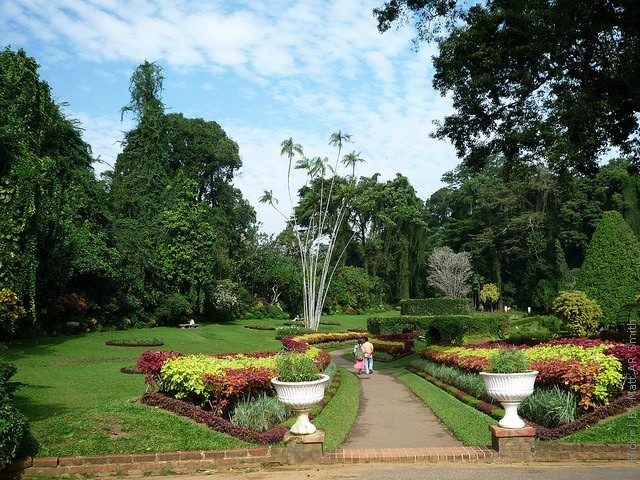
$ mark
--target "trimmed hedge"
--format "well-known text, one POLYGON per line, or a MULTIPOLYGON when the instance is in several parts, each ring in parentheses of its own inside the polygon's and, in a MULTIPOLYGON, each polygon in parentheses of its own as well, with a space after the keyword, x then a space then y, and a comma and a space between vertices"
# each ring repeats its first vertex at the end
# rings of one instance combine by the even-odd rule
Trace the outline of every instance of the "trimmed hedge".
POLYGON ((418 332, 423 335, 427 344, 440 343, 463 343, 467 338, 482 336, 488 336, 492 338, 497 338, 503 335, 508 325, 508 320, 505 315, 495 314, 484 314, 480 315, 447 315, 384 317, 370 317, 367 321, 367 328, 369 332, 375 335, 408 332, 418 332))
POLYGON ((443 315, 467 315, 471 313, 473 309, 471 302, 467 299, 437 298, 427 298, 425 299, 408 299, 402 300, 400 304, 402 316, 420 316, 443 315))

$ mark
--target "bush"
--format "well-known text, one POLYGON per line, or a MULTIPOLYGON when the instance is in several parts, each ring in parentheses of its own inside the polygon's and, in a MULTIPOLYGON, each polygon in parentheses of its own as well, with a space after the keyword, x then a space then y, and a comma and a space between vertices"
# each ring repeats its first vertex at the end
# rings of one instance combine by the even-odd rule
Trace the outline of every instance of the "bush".
MULTIPOLYGON (((15 407, 13 398, 10 391, 16 386, 8 381, 16 371, 15 365, 6 361, 0 357, 0 472, 16 458, 24 446, 27 438, 28 428, 26 417, 15 407)), ((0 347, 4 347, 1 343, 0 347)))
POLYGON ((0 292, 0 332, 13 333, 19 320, 26 315, 26 310, 20 305, 20 301, 18 295, 9 289, 2 289, 0 292))
POLYGON ((578 418, 578 410, 576 397, 571 392, 561 389, 556 385, 549 389, 541 388, 536 388, 533 393, 522 402, 519 408, 521 415, 533 422, 548 428, 554 428, 571 423, 578 418))
POLYGON ((521 373, 529 370, 529 363, 523 350, 520 350, 516 348, 511 348, 501 347, 488 358, 488 372, 499 373, 521 373))
POLYGON ((239 310, 241 305, 241 293, 237 284, 229 280, 219 280, 215 286, 210 286, 207 290, 207 296, 208 304, 215 310, 218 315, 222 315, 226 319, 231 318, 231 315, 239 310))
POLYGON ((286 326, 282 327, 276 327, 276 339, 281 339, 285 337, 292 336, 301 335, 313 332, 313 330, 308 329, 302 326, 286 326))
POLYGON ((585 337, 594 333, 598 330, 600 324, 599 321, 603 314, 602 310, 596 301, 589 299, 585 293, 581 291, 575 291, 571 292, 562 292, 554 301, 553 305, 554 313, 564 321, 566 328, 570 334, 579 337, 585 337))
POLYGON ((173 293, 164 297, 161 301, 155 312, 159 324, 164 325, 177 325, 185 322, 187 318, 191 316, 193 312, 190 304, 181 294, 173 293))
POLYGON ((259 432, 265 431, 280 423, 284 422, 288 417, 287 407, 275 397, 263 394, 255 398, 250 398, 238 402, 231 417, 231 422, 235 425, 247 429, 259 432))
POLYGON ((406 316, 454 315, 468 315, 472 310, 472 303, 467 299, 439 298, 427 298, 425 299, 414 299, 402 300, 400 303, 401 311, 401 315, 406 316))
POLYGON ((335 311, 334 307, 339 306, 341 310, 347 310, 349 307, 355 310, 370 306, 374 301, 374 284, 371 278, 362 268, 346 266, 340 269, 334 277, 330 285, 326 305, 329 311, 335 311))
POLYGON ((21 450, 27 434, 27 421, 24 415, 18 411, 14 404, 12 397, 0 385, 0 471, 13 461, 21 450))
POLYGON ((320 379, 320 373, 313 359, 302 354, 296 353, 284 353, 277 356, 275 368, 277 379, 284 382, 303 382, 312 381, 320 379))
POLYGON ((462 369, 429 361, 424 359, 411 361, 411 366, 421 371, 425 372, 441 381, 457 388, 476 398, 489 402, 495 401, 487 395, 484 382, 478 374, 472 373, 462 369))

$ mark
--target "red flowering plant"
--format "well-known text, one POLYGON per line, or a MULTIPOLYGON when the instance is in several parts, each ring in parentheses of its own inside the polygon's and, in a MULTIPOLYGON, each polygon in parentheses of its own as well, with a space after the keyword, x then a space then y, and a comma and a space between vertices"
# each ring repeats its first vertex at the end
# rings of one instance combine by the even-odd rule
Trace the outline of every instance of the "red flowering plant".
POLYGON ((271 379, 274 375, 274 370, 263 367, 245 367, 247 368, 234 369, 228 370, 221 374, 204 374, 203 379, 206 389, 212 394, 208 396, 208 402, 212 411, 219 415, 230 412, 238 401, 258 394, 262 392, 268 392, 272 391, 271 379))
POLYGON ((163 365, 167 359, 183 356, 181 353, 173 351, 158 350, 156 351, 145 351, 138 359, 136 363, 136 368, 141 372, 145 374, 145 382, 149 384, 152 388, 160 379, 160 372, 163 365))

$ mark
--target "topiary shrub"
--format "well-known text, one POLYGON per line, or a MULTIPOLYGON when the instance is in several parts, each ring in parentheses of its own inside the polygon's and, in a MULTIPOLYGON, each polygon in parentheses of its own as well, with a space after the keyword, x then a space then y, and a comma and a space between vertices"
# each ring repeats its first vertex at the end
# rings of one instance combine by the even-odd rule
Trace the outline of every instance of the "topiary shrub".
POLYGON ((598 331, 600 324, 600 320, 603 316, 603 311, 595 300, 589 299, 585 293, 581 291, 574 291, 570 292, 562 292, 554 301, 553 306, 554 314, 564 321, 566 328, 570 335, 581 337, 585 337, 598 331))
POLYGON ((467 299, 441 298, 426 298, 424 299, 410 299, 402 300, 400 304, 401 310, 401 315, 413 316, 446 315, 468 315, 473 309, 471 301, 467 299))
POLYGON ((628 322, 628 311, 627 306, 633 303, 640 289, 640 242, 619 212, 615 211, 609 211, 603 213, 587 249, 584 261, 578 273, 575 290, 584 291, 588 297, 594 299, 602 309, 603 315, 602 324, 612 326, 622 326, 628 322))

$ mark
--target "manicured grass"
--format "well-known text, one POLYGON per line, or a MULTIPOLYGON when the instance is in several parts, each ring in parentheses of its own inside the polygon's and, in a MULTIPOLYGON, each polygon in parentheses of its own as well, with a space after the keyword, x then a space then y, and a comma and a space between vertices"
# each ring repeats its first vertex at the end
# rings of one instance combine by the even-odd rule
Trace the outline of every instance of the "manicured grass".
POLYGON ((640 413, 640 408, 636 408, 624 414, 616 416, 590 428, 562 438, 554 441, 557 442, 596 443, 602 444, 623 443, 635 445, 637 440, 638 420, 640 413))
MULTIPOLYGON (((274 331, 246 329, 255 320, 248 320, 217 324, 204 324, 195 329, 160 327, 149 330, 133 330, 95 333, 64 337, 32 339, 12 342, 9 346, 9 358, 18 366, 18 372, 12 379, 21 384, 15 395, 17 406, 27 417, 38 448, 36 452, 38 456, 118 453, 131 452, 134 445, 137 452, 171 450, 191 448, 216 449, 236 448, 248 445, 234 438, 204 429, 200 426, 149 407, 133 404, 146 390, 143 376, 120 373, 120 368, 132 366, 143 351, 150 349, 176 350, 182 353, 217 353, 247 351, 276 351, 282 348, 281 342, 275 339, 274 331), (106 346, 105 341, 122 339, 134 340, 153 338, 165 343, 160 348, 106 346), (126 435, 106 431, 109 422, 119 425, 118 429, 130 432, 126 435), (182 438, 191 438, 188 443, 182 438)), ((366 315, 335 315, 327 318, 340 321, 340 326, 320 326, 320 331, 342 331, 346 329, 366 326, 366 315)), ((279 327, 283 321, 265 320, 279 327)))
POLYGON ((497 424, 497 421, 469 406, 453 398, 449 394, 422 378, 402 368, 393 375, 407 385, 433 412, 464 445, 473 446, 483 446, 491 444, 491 437, 489 429, 489 425, 497 424))
POLYGON ((162 410, 153 409, 139 404, 123 402, 116 402, 99 407, 78 409, 66 416, 57 415, 46 421, 35 422, 32 426, 32 434, 37 438, 47 440, 40 443, 39 456, 68 456, 113 453, 149 453, 169 451, 186 450, 230 449, 253 446, 248 443, 206 428, 191 421, 162 410))
POLYGON ((325 438, 324 449, 337 449, 346 439, 352 426, 355 422, 359 406, 360 392, 360 385, 357 378, 346 370, 341 368, 341 384, 340 388, 329 403, 313 421, 317 428, 325 430, 325 438))

